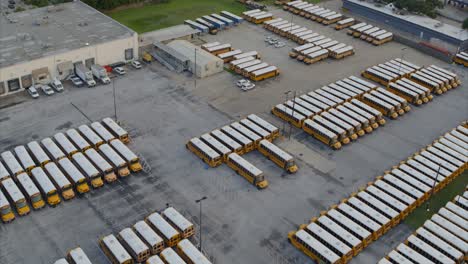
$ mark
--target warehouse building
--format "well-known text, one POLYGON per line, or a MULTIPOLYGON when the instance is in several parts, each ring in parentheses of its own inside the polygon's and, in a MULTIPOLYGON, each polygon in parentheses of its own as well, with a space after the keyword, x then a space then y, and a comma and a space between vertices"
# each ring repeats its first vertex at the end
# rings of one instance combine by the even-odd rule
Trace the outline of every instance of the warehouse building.
POLYGON ((93 64, 106 65, 133 60, 138 57, 138 37, 137 33, 80 1, 74 1, 60 5, 34 9, 6 15, 0 14, 0 96, 18 92, 36 83, 47 83, 53 78, 64 79, 72 73, 76 64, 84 64, 88 67, 93 64))
POLYGON ((463 50, 468 48, 468 31, 452 25, 441 23, 440 21, 427 17, 415 15, 403 15, 395 14, 391 8, 377 6, 373 3, 356 0, 343 0, 343 8, 374 21, 392 27, 396 30, 406 32, 411 34, 418 38, 428 41, 435 39, 448 43, 463 50))
POLYGON ((200 48, 187 41, 183 40, 174 40, 166 45, 188 60, 188 65, 187 70, 195 74, 198 78, 202 78, 216 74, 223 71, 223 60, 200 48))

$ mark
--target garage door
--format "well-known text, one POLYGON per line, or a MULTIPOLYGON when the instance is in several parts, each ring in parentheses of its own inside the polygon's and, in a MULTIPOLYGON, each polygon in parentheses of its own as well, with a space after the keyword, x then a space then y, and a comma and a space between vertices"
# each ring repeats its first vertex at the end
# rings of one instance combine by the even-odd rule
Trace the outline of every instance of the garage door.
POLYGON ((59 75, 59 79, 64 79, 71 74, 72 74, 73 70, 74 67, 72 62, 70 61, 67 61, 57 64, 57 68, 59 75))
POLYGON ((32 71, 32 75, 33 77, 34 83, 45 84, 47 84, 51 82, 50 75, 49 71, 47 67, 43 67, 43 68, 36 69, 32 71))
POLYGON ((25 75, 27 76, 22 76, 21 79, 22 86, 23 88, 27 88, 31 87, 33 83, 32 82, 32 75, 25 75))

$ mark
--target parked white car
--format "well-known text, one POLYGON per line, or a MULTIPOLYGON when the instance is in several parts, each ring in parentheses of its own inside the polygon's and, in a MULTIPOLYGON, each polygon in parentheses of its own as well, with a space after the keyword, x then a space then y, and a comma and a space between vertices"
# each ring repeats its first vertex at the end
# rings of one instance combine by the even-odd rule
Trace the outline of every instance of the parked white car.
POLYGON ((79 78, 76 76, 71 76, 69 79, 72 81, 73 85, 77 86, 75 87, 80 87, 84 85, 83 81, 79 78))
POLYGON ((26 89, 29 94, 33 99, 37 99, 39 96, 39 94, 37 90, 34 86, 32 86, 26 89))
POLYGON ((60 80, 56 79, 54 79, 50 84, 51 87, 55 89, 55 91, 59 92, 63 92, 64 90, 64 88, 60 80))
POLYGON ((251 90, 255 88, 255 84, 254 84, 250 82, 249 82, 245 84, 241 87, 241 90, 246 91, 247 91, 251 90))
POLYGON ((115 67, 114 69, 113 67, 113 71, 120 75, 122 75, 126 74, 126 72, 124 68, 122 67, 115 67))
POLYGON ((236 84, 238 87, 242 87, 244 85, 251 82, 247 81, 249 80, 242 79, 240 81, 239 79, 236 83, 236 84))
POLYGON ((48 85, 43 85, 39 88, 41 88, 42 92, 46 95, 50 96, 54 94, 54 92, 52 88, 48 85))
POLYGON ((136 69, 141 69, 142 67, 141 63, 139 61, 135 60, 131 62, 131 65, 136 69))
POLYGON ((286 44, 283 42, 279 42, 275 44, 275 48, 280 48, 285 46, 286 44))

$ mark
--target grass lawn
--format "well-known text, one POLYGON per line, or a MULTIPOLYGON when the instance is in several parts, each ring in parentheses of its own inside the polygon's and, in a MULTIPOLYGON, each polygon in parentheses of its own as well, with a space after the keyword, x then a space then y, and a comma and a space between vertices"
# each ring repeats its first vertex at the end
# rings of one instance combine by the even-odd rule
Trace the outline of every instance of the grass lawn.
POLYGON ((142 7, 132 8, 106 13, 112 18, 140 33, 146 32, 175 25, 183 23, 184 20, 197 18, 203 15, 207 15, 213 13, 218 13, 223 10, 229 11, 238 14, 246 10, 245 5, 233 0, 170 0, 169 3, 155 4, 146 5, 142 7))
POLYGON ((464 173, 458 176, 455 180, 450 183, 443 189, 429 199, 429 211, 427 211, 427 202, 423 203, 420 207, 414 210, 404 221, 404 223, 408 224, 411 228, 416 229, 423 225, 424 221, 428 219, 434 214, 449 201, 453 200, 456 195, 462 194, 464 190, 468 184, 468 171, 465 171, 464 173))

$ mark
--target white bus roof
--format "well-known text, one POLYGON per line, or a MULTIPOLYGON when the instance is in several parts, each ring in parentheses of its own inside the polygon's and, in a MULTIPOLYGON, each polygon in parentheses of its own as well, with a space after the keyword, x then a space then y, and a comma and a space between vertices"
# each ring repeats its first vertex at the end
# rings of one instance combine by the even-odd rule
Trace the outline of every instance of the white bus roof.
POLYGON ((85 177, 75 166, 68 158, 63 158, 58 161, 61 167, 74 182, 75 183, 77 183, 81 181, 82 180, 86 179, 85 177))
POLYGON ((107 144, 102 144, 104 145, 99 146, 99 149, 104 155, 115 167, 119 167, 124 165, 127 164, 125 161, 119 154, 107 144))
POLYGON ((231 48, 231 44, 227 44, 229 43, 225 44, 219 44, 221 45, 206 48, 208 52, 212 52, 224 49, 231 48))
POLYGON ((208 133, 201 135, 200 139, 204 141, 207 145, 211 147, 215 150, 220 154, 225 155, 231 153, 232 151, 222 143, 209 134, 208 133))
POLYGON ((32 195, 38 194, 40 193, 38 188, 37 187, 28 175, 29 174, 24 173, 22 173, 16 176, 16 177, 19 183, 26 192, 29 197, 34 196, 32 195))
POLYGON ((54 264, 69 264, 67 260, 64 258, 62 258, 54 262, 54 264))
POLYGON ((98 122, 93 122, 95 123, 91 123, 91 126, 98 135, 106 141, 108 142, 114 139, 115 139, 114 135, 105 128, 102 124, 98 122))
POLYGON ((11 172, 11 173, 16 174, 24 171, 24 170, 13 154, 13 153, 9 151, 5 151, 0 155, 8 168, 11 172))
POLYGON ((316 236, 317 236, 324 241, 326 241, 330 246, 334 248, 338 251, 343 255, 345 255, 351 251, 352 249, 340 240, 321 227, 317 224, 313 222, 306 226, 308 231, 316 236))
POLYGON ((222 126, 221 130, 244 146, 252 143, 253 141, 244 136, 238 132, 230 126, 227 125, 223 127, 222 126))
POLYGON ((76 129, 70 129, 66 131, 66 133, 71 140, 79 149, 83 151, 84 149, 89 148, 91 147, 89 143, 80 135, 76 129))
POLYGON ((245 63, 256 59, 255 57, 251 56, 246 56, 248 57, 243 57, 239 59, 236 59, 230 62, 231 65, 233 66, 237 66, 237 65, 245 63))
POLYGON ((357 24, 356 24, 350 27, 350 29, 355 30, 361 27, 363 27, 367 25, 366 23, 359 23, 357 24))
POLYGON ((353 220, 344 215, 335 209, 332 209, 327 212, 327 216, 331 217, 332 219, 342 226, 343 226, 347 228, 355 233, 360 236, 363 240, 372 235, 371 234, 371 233, 356 222, 353 220))
POLYGON ((146 264, 164 264, 164 263, 158 255, 154 255, 150 257, 146 262, 146 264))
POLYGON ((54 138, 57 142, 67 154, 74 153, 72 152, 77 152, 78 150, 71 142, 63 133, 58 133, 54 135, 54 138))
POLYGON ((423 237, 426 241, 430 241, 431 244, 433 244, 449 255, 454 259, 462 259, 463 257, 463 253, 453 247, 449 244, 430 232, 426 229, 422 227, 421 227, 416 230, 416 232, 418 237, 423 237))
POLYGON ((220 157, 220 155, 214 150, 198 138, 192 138, 190 141, 190 143, 208 155, 210 159, 214 159, 220 157))
POLYGON ((69 251, 69 253, 68 253, 73 260, 76 264, 92 264, 91 262, 87 256, 82 249, 78 247, 69 251))
POLYGON ((56 144, 51 138, 44 138, 41 142, 44 147, 54 160, 57 160, 66 156, 64 153, 56 144))
POLYGON ((237 150, 243 147, 238 143, 228 136, 223 132, 217 129, 213 130, 211 133, 212 137, 213 136, 224 144, 228 145, 227 146, 233 150, 237 150))
POLYGON ((236 55, 243 53, 242 52, 242 50, 238 49, 234 50, 227 52, 216 55, 220 58, 223 59, 236 55))
POLYGON ((55 163, 47 163, 44 167, 53 180, 59 187, 59 188, 63 188, 70 185, 70 183, 69 181, 63 173, 58 167, 55 163))
POLYGON ((3 186, 10 198, 15 202, 17 202, 22 199, 25 199, 25 197, 11 177, 7 179, 3 180, 2 183, 3 186))
POLYGON ((72 158, 78 166, 79 167, 80 167, 87 176, 91 178, 99 174, 100 173, 94 166, 83 154, 83 153, 80 152, 73 155, 72 158))
POLYGON ((236 68, 238 68, 242 70, 243 69, 259 64, 263 63, 262 62, 261 60, 255 59, 256 60, 252 60, 244 63, 238 64, 237 63, 236 68))
POLYGON ((110 142, 110 145, 129 162, 138 159, 137 155, 119 140, 117 139, 110 142))
POLYGON ((325 259, 330 263, 335 263, 339 261, 340 257, 337 255, 331 250, 316 239, 303 230, 300 230, 296 232, 295 236, 300 239, 303 243, 307 244, 310 248, 312 248, 316 251, 325 259))
POLYGON ((445 211, 445 216, 442 216, 442 214, 434 214, 431 218, 432 221, 437 224, 466 241, 468 241, 468 231, 467 231, 461 227, 464 225, 468 225, 467 221, 464 221, 462 218, 458 217, 446 209, 442 207, 445 211), (455 216, 458 220, 457 222, 455 218, 455 221, 451 220, 452 217, 452 220, 455 216), (446 214, 448 213, 449 215, 446 214), (458 224, 456 223, 459 222, 458 224))
POLYGON ((355 19, 351 17, 344 19, 337 22, 337 24, 341 25, 349 23, 355 21, 355 19))
POLYGON ((347 204, 350 205, 354 205, 353 208, 358 208, 357 210, 363 213, 368 216, 372 220, 373 220, 383 226, 390 222, 390 219, 380 213, 359 199, 355 197, 352 197, 348 199, 347 204))
POLYGON ((10 205, 6 197, 1 189, 0 190, 0 209, 3 209, 5 207, 10 207, 10 205))
POLYGON ((397 245, 397 250, 402 254, 409 259, 410 259, 416 263, 434 263, 406 245, 402 243, 398 247, 397 245))
POLYGON ((240 123, 246 127, 253 131, 262 137, 266 137, 270 135, 270 133, 261 127, 250 120, 248 119, 244 119, 240 120, 240 123))
POLYGON ((202 48, 207 48, 220 45, 222 43, 218 42, 209 42, 211 43, 206 43, 201 45, 202 48))
POLYGON ((52 191, 56 191, 56 189, 55 187, 46 174, 42 168, 38 167, 36 168, 35 168, 31 171, 32 175, 35 179, 39 186, 38 186, 43 192, 47 194, 52 191))
MULTIPOLYGON (((400 264, 413 264, 413 262, 409 260, 404 256, 399 253, 398 251, 392 250, 388 255, 390 258, 391 259, 395 261, 400 264)), ((393 263, 392 261, 391 263, 393 263)))
POLYGON ((416 200, 412 197, 408 195, 404 192, 396 188, 382 180, 378 180, 374 182, 374 185, 378 186, 380 188, 393 196, 408 205, 409 205, 413 204, 416 200))
POLYGON ((248 57, 256 57, 258 56, 258 52, 256 51, 248 51, 250 52, 245 52, 241 54, 237 55, 236 55, 233 57, 237 60, 248 57))
POLYGON ((145 240, 145 242, 152 246, 159 244, 164 242, 162 238, 144 221, 141 220, 134 224, 133 227, 138 234, 145 240))
POLYGON ((454 246, 463 252, 467 252, 468 250, 468 244, 464 241, 460 239, 453 234, 436 224, 430 220, 426 220, 423 227, 429 230, 433 233, 452 245, 453 246, 454 246))
POLYGON ((361 224, 366 226, 366 227, 374 232, 380 229, 381 225, 377 223, 373 220, 364 215, 345 203, 343 203, 338 206, 338 208, 348 215, 352 217, 361 223, 361 224))
POLYGON ((179 234, 179 232, 175 229, 161 216, 156 212, 154 213, 153 213, 147 217, 147 221, 155 227, 167 240, 179 234))
POLYGON ((129 254, 113 234, 111 234, 102 238, 102 242, 108 249, 115 258, 121 263, 132 260, 131 256, 129 254))
POLYGON ((293 157, 292 156, 269 141, 267 140, 261 140, 260 142, 260 146, 261 145, 275 153, 285 161, 288 161, 293 159, 293 157))
POLYGON ((382 34, 375 37, 377 40, 381 40, 385 38, 387 38, 393 36, 393 33, 389 32, 382 34))
POLYGON ((113 169, 113 166, 108 163, 95 149, 89 149, 85 151, 85 155, 90 159, 92 163, 98 167, 102 172, 106 172, 113 169))
POLYGON ((186 262, 171 248, 165 248, 160 254, 161 258, 163 258, 166 262, 168 264, 185 264, 186 262))
POLYGON ((468 211, 457 205, 450 201, 446 204, 445 208, 446 208, 456 214, 464 218, 464 219, 468 219, 468 211))
POLYGON ((112 119, 108 117, 109 118, 104 118, 102 121, 108 128, 112 130, 112 132, 116 134, 118 137, 128 135, 127 131, 126 131, 112 119))
POLYGON ((231 127, 232 127, 243 135, 252 140, 253 141, 261 140, 261 137, 238 122, 233 122, 232 124, 231 122, 231 127))
POLYGON ((384 202, 376 198, 372 195, 365 191, 362 191, 358 193, 359 198, 364 201, 371 205, 371 206, 376 208, 378 212, 382 213, 386 218, 392 219, 398 216, 399 212, 395 211, 394 209, 390 207, 384 202))
POLYGON ((184 239, 178 243, 178 247, 193 264, 212 264, 188 239, 184 239))
POLYGON ((254 114, 250 114, 247 118, 269 132, 272 133, 279 130, 278 129, 278 128, 266 121, 262 118, 254 114))
POLYGON ((0 180, 4 178, 11 177, 11 176, 1 161, 0 162, 0 180))
POLYGON ((309 119, 307 119, 303 122, 306 124, 315 129, 319 131, 325 135, 330 139, 333 139, 337 137, 337 135, 333 132, 319 124, 309 119))
POLYGON ((331 122, 320 116, 315 116, 311 119, 313 120, 320 124, 320 125, 325 127, 335 133, 339 135, 345 135, 346 133, 346 131, 340 127, 339 127, 331 122))
POLYGON ((259 64, 258 64, 248 67, 244 68, 243 70, 246 72, 250 73, 260 69, 268 67, 270 65, 267 63, 263 62, 259 64))
POLYGON ((246 160, 236 153, 231 153, 228 158, 233 160, 242 167, 251 173, 256 176, 263 174, 263 172, 259 169, 246 160))
POLYGON ((335 235, 339 237, 349 245, 352 247, 359 246, 357 245, 361 244, 361 240, 357 238, 332 220, 326 215, 321 215, 316 221, 329 230, 335 235))
POLYGON ((439 214, 446 219, 452 223, 453 223, 461 227, 465 227, 468 225, 468 221, 459 216, 446 208, 445 209, 444 207, 440 209, 438 213, 439 214))
POLYGON ((170 222, 177 226, 178 229, 183 231, 193 226, 193 224, 189 221, 181 214, 175 209, 172 207, 168 207, 170 208, 166 208, 162 213, 166 218, 170 220, 170 222))
POLYGON ((298 120, 303 120, 307 118, 307 117, 301 114, 296 111, 294 111, 290 108, 283 104, 279 104, 275 106, 275 108, 282 112, 291 117, 293 117, 298 120))
POLYGON ((32 141, 27 144, 28 147, 38 162, 42 163, 50 161, 50 159, 49 157, 42 148, 37 141, 32 141))
POLYGON ((431 190, 431 188, 425 184, 418 180, 412 177, 398 169, 393 169, 390 174, 384 175, 384 179, 404 191, 408 194, 416 199, 420 199, 423 195, 431 190))
POLYGON ((94 145, 96 145, 104 141, 103 140, 103 139, 90 128, 89 126, 85 125, 81 125, 78 129, 86 139, 94 145))
POLYGON ((292 49, 293 51, 297 52, 309 49, 310 48, 316 46, 312 43, 308 43, 294 48, 292 49))
POLYGON ((275 66, 268 66, 268 67, 260 69, 256 71, 255 71, 251 73, 257 76, 267 73, 274 71, 277 71, 278 68, 275 66))
POLYGON ((24 146, 18 146, 14 148, 16 155, 19 159, 24 169, 25 168, 35 167, 36 165, 33 160, 24 146))
POLYGON ((126 242, 126 243, 136 255, 149 250, 148 246, 139 238, 131 228, 125 228, 119 232, 119 234, 120 238, 126 242))

